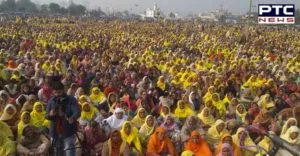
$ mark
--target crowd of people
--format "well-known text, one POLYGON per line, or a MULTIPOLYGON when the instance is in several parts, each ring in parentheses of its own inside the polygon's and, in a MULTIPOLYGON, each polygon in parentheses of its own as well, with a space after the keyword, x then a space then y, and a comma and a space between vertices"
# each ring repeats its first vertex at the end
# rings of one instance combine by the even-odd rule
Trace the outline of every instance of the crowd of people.
POLYGON ((155 22, 53 18, 40 18, 36 17, 20 21, 5 21, 0 23, 0 152, 0 156, 46 156, 51 155, 120 156, 142 155, 153 156, 178 156, 263 156, 276 146, 264 133, 267 132, 278 136, 294 146, 300 146, 300 132, 299 128, 300 116, 300 34, 298 28, 288 27, 264 27, 258 26, 205 24, 193 21, 159 21, 155 22))

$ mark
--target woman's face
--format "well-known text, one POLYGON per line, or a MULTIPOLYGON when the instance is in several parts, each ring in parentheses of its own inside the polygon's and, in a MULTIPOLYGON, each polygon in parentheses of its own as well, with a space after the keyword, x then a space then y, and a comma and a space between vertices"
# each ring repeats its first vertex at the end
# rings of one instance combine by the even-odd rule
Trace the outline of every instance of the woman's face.
POLYGON ((83 111, 88 112, 90 112, 90 106, 88 105, 84 105, 83 110, 83 111))
POLYGON ((111 102, 115 102, 116 100, 116 95, 114 93, 111 97, 110 95, 110 100, 111 102))
POLYGON ((231 145, 233 144, 233 141, 231 136, 228 136, 223 139, 223 143, 227 143, 231 145))
POLYGON ((206 105, 209 109, 212 105, 212 101, 207 101, 206 104, 206 105))
POLYGON ((148 123, 146 124, 150 127, 152 127, 154 125, 154 121, 153 117, 149 117, 146 122, 148 123))
POLYGON ((294 132, 290 134, 290 138, 293 140, 296 140, 294 139, 298 138, 299 133, 298 132, 294 132))
POLYGON ((219 132, 222 132, 224 130, 225 126, 225 124, 223 123, 220 124, 216 126, 218 127, 216 127, 219 132))
POLYGON ((179 103, 179 108, 182 109, 186 108, 185 107, 185 104, 182 102, 179 103))
POLYGON ((99 90, 97 90, 99 89, 95 90, 94 89, 93 94, 98 95, 99 94, 99 90))
POLYGON ((208 117, 209 115, 209 110, 207 109, 205 109, 204 112, 203 112, 205 117, 208 117))
POLYGON ((193 118, 191 118, 188 122, 188 126, 189 128, 193 128, 195 126, 196 122, 197 121, 193 118))
POLYGON ((36 108, 37 113, 38 112, 42 112, 43 110, 41 109, 43 109, 41 105, 37 105, 36 108))
POLYGON ((239 113, 244 113, 244 110, 242 106, 240 105, 239 104, 238 108, 237 108, 239 113))
POLYGON ((244 140, 244 139, 247 135, 245 131, 242 131, 238 133, 238 138, 242 140, 244 140))
POLYGON ((14 113, 14 109, 12 107, 8 107, 7 112, 8 115, 13 115, 14 113))
POLYGON ((24 115, 22 119, 24 123, 24 124, 28 124, 29 123, 31 118, 30 119, 30 114, 28 113, 24 115))
POLYGON ((173 121, 171 117, 168 117, 166 121, 167 125, 171 125, 173 122, 173 121))
POLYGON ((141 118, 145 118, 146 117, 146 113, 144 109, 140 111, 139 112, 139 117, 141 118))
POLYGON ((125 132, 126 134, 130 134, 131 130, 131 125, 130 124, 126 124, 125 127, 125 132))
POLYGON ((116 143, 120 141, 121 140, 121 136, 119 132, 115 131, 112 135, 111 137, 112 141, 112 142, 116 143))
POLYGON ((169 114, 169 110, 168 107, 164 106, 162 109, 163 113, 165 114, 169 114))
POLYGON ((200 136, 196 135, 197 136, 193 136, 191 137, 192 141, 196 144, 199 143, 200 139, 200 136))
POLYGON ((214 101, 218 101, 219 100, 217 95, 213 95, 212 98, 214 101))
POLYGON ((119 112, 117 113, 116 114, 116 118, 118 119, 122 119, 123 117, 123 112, 119 112))
POLYGON ((293 95, 290 95, 291 101, 296 101, 297 98, 295 94, 291 94, 293 95))
POLYGON ((159 140, 163 140, 166 135, 166 132, 158 132, 158 138, 159 140))

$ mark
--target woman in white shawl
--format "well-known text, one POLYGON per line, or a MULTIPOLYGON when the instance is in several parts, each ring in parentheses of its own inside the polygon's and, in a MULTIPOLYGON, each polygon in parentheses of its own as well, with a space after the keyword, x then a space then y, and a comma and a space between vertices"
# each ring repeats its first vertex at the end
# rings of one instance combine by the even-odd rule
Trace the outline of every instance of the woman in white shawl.
POLYGON ((300 129, 296 126, 291 126, 287 131, 283 137, 281 138, 283 139, 290 143, 294 145, 300 145, 300 129))
POLYGON ((109 124, 109 125, 112 130, 117 129, 119 129, 120 130, 122 126, 123 122, 125 122, 127 120, 127 116, 125 115, 125 111, 121 108, 116 108, 113 115, 109 117, 103 121, 104 123, 102 124, 109 124))
POLYGON ((281 135, 279 136, 283 137, 286 133, 288 129, 292 126, 296 126, 297 124, 297 120, 294 118, 290 118, 284 123, 281 133, 281 135))

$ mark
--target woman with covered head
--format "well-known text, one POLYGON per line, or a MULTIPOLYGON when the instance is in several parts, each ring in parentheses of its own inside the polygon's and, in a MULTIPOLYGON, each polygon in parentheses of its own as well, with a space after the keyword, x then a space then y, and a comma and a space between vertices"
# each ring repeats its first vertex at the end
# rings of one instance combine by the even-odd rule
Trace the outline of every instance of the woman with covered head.
POLYGON ((11 127, 12 127, 16 126, 16 122, 18 119, 16 106, 12 104, 7 104, 5 107, 3 112, 0 118, 0 121, 2 121, 6 123, 11 127))
POLYGON ((199 114, 198 113, 198 117, 201 121, 203 125, 204 123, 204 127, 209 127, 215 123, 215 119, 213 115, 212 115, 210 110, 206 107, 205 106, 199 114))
POLYGON ((100 115, 98 110, 95 106, 90 104, 90 103, 85 102, 82 106, 81 117, 79 118, 79 122, 80 126, 84 127, 89 124, 88 123, 96 118, 97 118, 98 115, 100 115))
POLYGON ((0 155, 3 156, 15 156, 16 152, 16 149, 15 144, 11 138, 9 138, 8 134, 4 132, 1 128, 0 135, 0 155))
POLYGON ((240 104, 239 104, 236 109, 236 119, 239 124, 245 123, 245 119, 247 114, 247 112, 245 108, 244 105, 240 104))
POLYGON ((91 121, 84 129, 84 137, 86 145, 91 155, 95 155, 98 153, 99 155, 102 151, 104 142, 108 140, 109 136, 105 134, 105 131, 102 127, 101 129, 99 125, 97 122, 93 121, 91 121))
POLYGON ((154 116, 150 115, 149 114, 146 118, 146 119, 144 123, 139 130, 139 137, 142 144, 143 145, 147 145, 147 143, 149 140, 150 136, 154 133, 155 129, 157 126, 156 122, 155 124, 155 120, 154 116))
POLYGON ((130 150, 129 146, 125 140, 123 140, 121 134, 119 130, 113 130, 111 133, 109 140, 107 141, 103 144, 103 148, 101 154, 101 155, 106 156, 130 156, 130 150))
POLYGON ((143 108, 139 108, 136 115, 134 117, 131 121, 134 126, 135 127, 139 129, 144 123, 145 123, 147 114, 145 109, 143 108))
POLYGON ((124 110, 120 108, 116 108, 113 115, 104 120, 103 122, 109 124, 109 126, 113 129, 121 129, 122 124, 127 120, 127 116, 125 114, 124 110))
POLYGON ((49 155, 49 149, 51 145, 50 140, 42 134, 41 133, 37 127, 29 125, 28 125, 24 127, 21 140, 18 142, 17 149, 17 153, 22 156, 30 155, 45 156, 49 155))
POLYGON ((165 129, 161 127, 157 127, 153 135, 151 137, 149 141, 147 146, 147 150, 146 155, 149 156, 154 156, 165 155, 176 156, 178 155, 171 140, 169 138, 167 134, 165 129))
POLYGON ((121 135, 123 140, 126 141, 130 148, 131 153, 137 155, 142 155, 142 148, 138 133, 138 129, 132 126, 131 122, 129 121, 125 121, 122 126, 121 131, 120 129, 121 135))
POLYGON ((217 109, 220 115, 220 116, 224 116, 226 111, 226 107, 225 103, 221 100, 219 94, 215 93, 212 95, 212 100, 211 98, 213 106, 217 109))
POLYGON ((241 127, 237 130, 237 131, 235 135, 232 136, 233 140, 233 142, 241 148, 242 155, 245 156, 251 156, 255 155, 258 151, 256 145, 250 137, 248 133, 245 128, 241 127))
POLYGON ((279 136, 283 137, 286 133, 288 129, 292 126, 297 126, 297 120, 294 118, 289 118, 284 124, 281 131, 281 135, 279 136))
POLYGON ((184 101, 183 100, 179 100, 177 103, 177 108, 175 110, 175 116, 182 122, 184 122, 188 116, 194 115, 194 111, 192 110, 188 104, 184 103, 184 101))
POLYGON ((227 132, 225 128, 225 122, 223 120, 219 119, 217 119, 213 126, 208 129, 208 143, 210 144, 214 144, 219 140, 221 139, 222 135, 223 135, 227 132))
POLYGON ((164 76, 160 76, 158 79, 157 84, 156 84, 158 88, 159 88, 163 91, 165 91, 167 88, 167 83, 165 81, 164 76))
POLYGON ((104 100, 105 98, 105 96, 103 92, 102 93, 98 87, 93 87, 92 90, 90 97, 90 98, 94 104, 98 104, 104 100))
POLYGON ((17 136, 18 140, 21 139, 24 127, 30 124, 31 124, 31 117, 29 112, 25 111, 21 114, 21 116, 20 120, 18 124, 17 136))
POLYGON ((288 142, 289 143, 293 144, 294 145, 298 145, 299 147, 300 143, 300 129, 296 126, 291 126, 287 131, 281 138, 288 142))
POLYGON ((97 106, 101 113, 106 113, 113 112, 117 104, 118 98, 119 98, 117 94, 115 93, 110 93, 106 99, 97 106))
POLYGON ((205 132, 201 126, 200 124, 200 120, 195 116, 189 116, 186 120, 181 130, 181 135, 180 133, 181 140, 182 142, 186 142, 190 137, 190 135, 192 131, 196 131, 200 133, 202 137, 206 136, 205 132))
POLYGON ((40 102, 35 102, 34 107, 33 105, 33 110, 30 114, 31 118, 31 121, 32 125, 33 125, 39 128, 42 128, 43 124, 45 120, 45 116, 46 112, 44 108, 43 109, 43 104, 40 102))
POLYGON ((232 148, 233 153, 235 153, 232 155, 237 156, 242 156, 242 153, 240 147, 234 143, 232 136, 227 133, 224 133, 220 139, 214 153, 216 154, 216 155, 222 151, 222 148, 223 144, 229 144, 232 148))
POLYGON ((221 151, 216 155, 219 156, 235 156, 231 145, 229 143, 226 143, 222 144, 221 151))
POLYGON ((186 143, 185 146, 185 151, 192 151, 196 156, 201 155, 207 156, 211 156, 213 155, 208 144, 201 136, 199 132, 194 130, 194 131, 191 132, 190 137, 186 143))

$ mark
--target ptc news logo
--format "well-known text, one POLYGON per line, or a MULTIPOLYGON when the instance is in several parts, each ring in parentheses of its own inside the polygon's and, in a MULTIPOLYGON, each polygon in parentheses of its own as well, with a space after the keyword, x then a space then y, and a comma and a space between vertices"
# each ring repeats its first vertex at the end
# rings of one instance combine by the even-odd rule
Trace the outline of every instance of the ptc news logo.
POLYGON ((258 23, 261 24, 294 24, 295 22, 295 18, 294 16, 295 12, 295 8, 294 4, 259 4, 258 7, 258 23))

